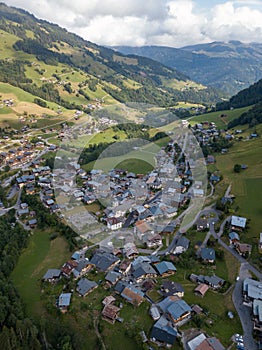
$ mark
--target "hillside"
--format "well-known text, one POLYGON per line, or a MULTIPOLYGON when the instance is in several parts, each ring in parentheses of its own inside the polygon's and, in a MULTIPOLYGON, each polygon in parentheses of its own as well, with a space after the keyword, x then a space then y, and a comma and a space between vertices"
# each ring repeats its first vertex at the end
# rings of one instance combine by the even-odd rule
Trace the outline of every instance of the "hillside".
POLYGON ((216 109, 219 111, 232 109, 244 107, 253 106, 252 107, 233 120, 229 121, 228 127, 231 128, 240 125, 248 124, 251 128, 256 125, 262 123, 262 79, 257 82, 248 88, 241 91, 236 95, 231 97, 229 101, 222 102, 217 104, 216 109))
POLYGON ((237 41, 230 41, 229 43, 217 42, 206 44, 189 46, 178 49, 177 48, 154 46, 135 47, 121 46, 115 48, 125 54, 135 54, 140 55, 154 59, 170 67, 175 68, 187 74, 192 79, 202 84, 214 87, 220 89, 228 94, 232 95, 247 87, 256 81, 262 78, 262 45, 257 43, 244 44, 237 41))
POLYGON ((63 107, 66 110, 77 109, 89 113, 93 105, 98 102, 108 104, 131 101, 155 104, 161 106, 172 106, 179 101, 200 102, 213 103, 219 99, 218 93, 213 89, 209 89, 202 85, 191 82, 187 76, 172 68, 168 68, 151 59, 133 55, 127 56, 89 42, 74 34, 70 33, 56 25, 36 18, 25 11, 7 6, 0 3, 0 81, 9 84, 32 94, 36 97, 34 103, 44 108, 49 106, 49 101, 63 107))
POLYGON ((241 91, 235 95, 231 97, 229 101, 221 102, 217 104, 217 109, 220 109, 238 108, 247 106, 252 105, 261 101, 262 99, 262 79, 247 88, 241 91))

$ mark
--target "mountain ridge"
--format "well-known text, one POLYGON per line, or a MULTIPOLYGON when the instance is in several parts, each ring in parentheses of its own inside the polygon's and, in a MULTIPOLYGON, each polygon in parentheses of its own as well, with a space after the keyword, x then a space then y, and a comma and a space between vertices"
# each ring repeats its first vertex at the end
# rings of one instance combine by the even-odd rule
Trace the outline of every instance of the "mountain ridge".
POLYGON ((16 60, 16 64, 20 65, 20 70, 32 82, 25 83, 13 78, 12 85, 16 80, 20 88, 30 92, 35 92, 39 98, 44 98, 41 89, 49 89, 53 83, 52 92, 45 96, 57 96, 55 102, 71 109, 80 109, 83 101, 83 95, 87 101, 96 97, 107 95, 111 96, 111 101, 120 102, 132 101, 150 103, 162 106, 173 106, 176 102, 186 100, 192 102, 200 102, 212 103, 218 100, 220 95, 215 90, 195 83, 191 86, 187 75, 176 70, 160 64, 152 59, 138 56, 126 56, 105 47, 100 46, 83 39, 78 35, 71 33, 55 24, 39 19, 24 10, 6 6, 4 3, 0 3, 0 35, 2 63, 8 64, 11 59, 16 60), (58 77, 63 75, 62 70, 69 69, 75 69, 75 76, 64 82, 62 87, 58 77), (48 86, 39 79, 51 80, 48 86), (46 74, 47 69, 52 72, 51 77, 46 74), (36 63, 42 67, 38 68, 31 67, 36 63), (35 71, 40 75, 36 77, 35 71), (79 78, 76 82, 76 74, 79 78), (69 97, 74 103, 69 101, 69 97), (95 93, 99 90, 100 94, 95 93))
POLYGON ((235 40, 226 43, 222 42, 216 42, 186 46, 181 48, 175 48, 164 46, 145 46, 139 47, 119 46, 113 47, 117 50, 126 54, 140 54, 144 56, 148 56, 168 66, 173 67, 181 71, 186 71, 190 78, 200 83, 218 88, 232 95, 254 83, 262 77, 262 44, 256 43, 245 44, 235 40))

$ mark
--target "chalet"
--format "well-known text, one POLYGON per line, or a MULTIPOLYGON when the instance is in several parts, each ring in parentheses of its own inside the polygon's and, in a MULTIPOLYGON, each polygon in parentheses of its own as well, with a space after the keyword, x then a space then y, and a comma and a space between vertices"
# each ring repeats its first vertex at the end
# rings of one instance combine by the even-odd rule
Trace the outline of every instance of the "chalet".
POLYGON ((172 322, 177 323, 190 318, 192 309, 191 308, 184 300, 180 299, 173 302, 167 307, 166 312, 172 321, 172 322))
POLYGON ((114 217, 106 219, 107 225, 107 227, 111 230, 116 230, 121 228, 122 227, 122 223, 118 218, 114 217))
POLYGON ((87 258, 83 258, 85 259, 77 260, 77 265, 73 270, 73 274, 75 279, 77 279, 84 275, 89 271, 91 270, 92 266, 91 264, 90 266, 89 260, 87 258))
POLYGON ((236 243, 235 246, 236 251, 241 255, 246 257, 250 255, 251 253, 252 247, 253 246, 248 244, 242 243, 236 243))
POLYGON ((233 231, 229 233, 229 236, 230 244, 235 244, 239 242, 240 240, 239 236, 235 231, 234 233, 233 231))
POLYGON ((146 241, 147 246, 148 248, 152 248, 157 247, 162 245, 162 240, 161 235, 157 234, 155 234, 153 235, 148 237, 146 241))
POLYGON ((209 286, 207 284, 203 283, 200 284, 196 287, 194 291, 196 295, 200 295, 202 297, 205 295, 209 288, 209 286))
POLYGON ((196 336, 192 339, 189 342, 188 340, 187 346, 189 350, 195 350, 206 338, 206 336, 202 333, 200 333, 200 334, 196 336))
POLYGON ((30 184, 27 184, 26 187, 26 194, 31 195, 35 194, 35 189, 34 185, 30 184))
POLYGON ((17 215, 20 216, 29 214, 29 209, 27 208, 23 209, 18 209, 17 211, 17 215))
POLYGON ((156 264, 155 263, 155 267, 159 275, 162 275, 160 276, 164 277, 175 274, 176 273, 176 269, 172 262, 163 261, 156 264))
POLYGON ((115 301, 117 300, 112 296, 110 296, 112 295, 108 296, 103 299, 102 304, 105 305, 103 306, 108 305, 114 302, 115 301))
POLYGON ((181 284, 171 281, 164 281, 161 287, 161 293, 164 297, 173 296, 177 296, 181 299, 184 295, 184 289, 181 284))
POLYGON ((37 219, 35 218, 28 221, 29 228, 30 227, 31 228, 35 228, 37 224, 37 219))
POLYGON ((63 264, 63 265, 61 269, 62 275, 68 278, 69 278, 71 274, 76 267, 77 266, 77 262, 72 260, 70 260, 63 264))
POLYGON ((225 348, 220 342, 217 338, 213 337, 209 337, 211 338, 207 338, 196 347, 195 350, 225 350, 225 348))
POLYGON ((231 218, 231 224, 232 230, 242 231, 244 228, 245 230, 247 219, 243 217, 234 216, 234 214, 231 218))
POLYGON ((148 222, 141 220, 140 220, 136 222, 134 226, 134 232, 140 240, 143 236, 143 235, 147 233, 148 232, 152 232, 153 228, 152 227, 148 222))
POLYGON ((154 321, 158 320, 161 316, 159 311, 157 307, 156 305, 155 307, 154 303, 150 308, 149 313, 152 318, 154 321))
POLYGON ((111 284, 112 285, 113 285, 121 278, 121 274, 115 271, 109 271, 105 277, 105 280, 111 284))
POLYGON ((51 282, 51 283, 55 282, 59 280, 61 276, 61 270, 57 269, 48 269, 48 270, 43 277, 42 280, 46 282, 51 282))
POLYGON ((133 269, 132 275, 137 282, 139 282, 146 278, 151 277, 156 277, 157 275, 156 271, 149 263, 145 262, 144 263, 138 264, 133 269))
POLYGON ((115 267, 120 261, 121 260, 112 254, 104 251, 98 250, 92 257, 90 261, 90 264, 94 265, 97 269, 103 272, 106 272, 115 267))
POLYGON ((166 226, 165 226, 160 233, 161 234, 173 234, 176 227, 176 225, 170 224, 166 226))
POLYGON ((80 295, 80 296, 84 297, 85 296, 91 292, 96 288, 98 287, 98 284, 96 282, 88 280, 87 278, 81 278, 77 284, 76 290, 80 295))
POLYGON ((254 330, 257 331, 262 332, 262 300, 259 300, 255 299, 253 303, 253 312, 254 330))
POLYGON ((204 283, 206 284, 213 289, 217 289, 221 287, 226 282, 223 279, 215 275, 210 276, 206 276, 201 275, 197 276, 197 282, 200 283, 204 283))
POLYGON ((177 330, 172 326, 170 321, 164 316, 161 316, 159 320, 154 324, 152 330, 151 329, 150 339, 152 342, 156 342, 157 344, 166 346, 171 347, 174 343, 176 339, 177 334, 177 330))
POLYGON ((129 260, 123 260, 120 265, 119 267, 119 271, 123 274, 125 275, 126 274, 130 271, 131 267, 131 261, 129 260))
POLYGON ((252 301, 256 299, 261 300, 262 300, 262 282, 257 281, 249 278, 246 278, 243 282, 243 291, 244 299, 250 301, 252 301))
POLYGON ((112 324, 114 324, 116 319, 117 319, 120 308, 110 303, 110 304, 105 305, 102 311, 102 318, 107 321, 111 323, 112 324))
POLYGON ((212 248, 203 248, 202 250, 201 248, 200 256, 201 258, 204 262, 213 263, 215 262, 215 250, 212 248))
POLYGON ((137 288, 132 285, 127 285, 129 286, 124 287, 123 291, 121 292, 121 296, 130 303, 136 306, 139 306, 144 300, 144 294, 141 290, 137 288))
POLYGON ((74 260, 79 261, 85 259, 85 251, 83 250, 79 251, 76 251, 72 254, 71 259, 74 260))
POLYGON ((190 240, 183 236, 181 237, 177 240, 176 245, 173 251, 173 254, 181 254, 186 251, 189 248, 190 240))
POLYGON ((196 223, 197 229, 197 231, 205 231, 209 229, 209 223, 207 219, 198 219, 196 223))
POLYGON ((71 295, 73 294, 69 293, 61 293, 58 300, 58 308, 64 313, 66 313, 68 309, 69 305, 70 307, 71 295))

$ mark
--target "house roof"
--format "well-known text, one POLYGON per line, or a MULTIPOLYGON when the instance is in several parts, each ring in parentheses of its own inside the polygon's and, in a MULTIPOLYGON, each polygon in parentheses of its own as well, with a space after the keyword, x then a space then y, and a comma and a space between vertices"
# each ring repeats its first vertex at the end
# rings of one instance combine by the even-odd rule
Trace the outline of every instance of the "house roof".
POLYGON ((259 320, 259 322, 262 322, 262 300, 259 300, 255 299, 253 303, 253 312, 254 316, 257 316, 259 320))
POLYGON ((169 296, 167 297, 158 303, 157 305, 163 313, 165 313, 170 305, 176 301, 180 299, 176 296, 169 296))
POLYGON ((77 284, 77 290, 79 294, 83 296, 95 287, 99 285, 95 282, 87 279, 86 278, 82 278, 77 284))
POLYGON ((121 274, 117 272, 113 271, 109 271, 105 277, 105 280, 110 281, 108 282, 114 283, 120 278, 121 274))
POLYGON ((114 288, 115 290, 116 291, 121 294, 125 288, 128 284, 128 282, 125 282, 120 280, 115 286, 114 288))
POLYGON ((169 306, 168 306, 167 310, 168 312, 174 320, 176 320, 180 318, 183 315, 188 312, 191 312, 192 310, 190 306, 183 300, 178 300, 174 302, 169 306))
POLYGON ((105 305, 103 310, 102 311, 102 316, 106 317, 107 318, 112 319, 112 320, 116 318, 118 313, 120 310, 120 308, 115 305, 111 304, 106 304, 108 305, 105 305))
POLYGON ((174 266, 172 262, 165 261, 161 261, 163 262, 160 262, 156 264, 155 263, 155 268, 156 268, 158 273, 161 275, 170 271, 174 271, 175 272, 177 270, 175 266, 174 266))
POLYGON ((142 221, 138 221, 135 225, 138 230, 142 233, 144 233, 148 231, 151 231, 152 229, 151 225, 146 222, 141 220, 142 221))
POLYGON ((253 299, 257 299, 262 300, 262 282, 257 281, 249 278, 246 278, 243 282, 243 291, 247 293, 248 297, 252 298, 253 299))
POLYGON ((233 216, 231 218, 231 225, 234 226, 242 228, 245 228, 247 219, 243 217, 233 216))
POLYGON ((211 276, 204 276, 204 281, 211 285, 216 286, 220 284, 223 284, 224 282, 225 281, 221 278, 215 275, 211 276))
POLYGON ((102 251, 97 251, 93 256, 90 261, 90 263, 95 265, 99 270, 104 271, 108 270, 111 266, 120 261, 120 259, 113 255, 113 254, 102 251))
POLYGON ((236 246, 237 250, 241 253, 251 252, 252 248, 252 245, 247 244, 243 243, 237 243, 236 246))
POLYGON ((201 258, 204 260, 215 260, 215 250, 212 248, 204 248, 202 249, 201 250, 201 258))
POLYGON ((48 270, 43 277, 43 280, 46 280, 55 278, 59 278, 59 277, 61 273, 62 272, 58 269, 48 269, 48 270))
POLYGON ((134 304, 139 304, 143 301, 144 293, 140 290, 130 285, 129 285, 125 287, 121 294, 121 296, 127 300, 128 301, 134 304))
POLYGON ((116 299, 111 295, 106 297, 105 297, 103 301, 102 302, 103 305, 106 305, 111 303, 115 301, 116 299))
POLYGON ((234 233, 233 231, 229 233, 229 238, 230 240, 237 239, 235 240, 240 240, 239 236, 235 231, 234 233))
POLYGON ((183 236, 179 238, 176 244, 176 246, 180 246, 186 249, 188 249, 190 241, 189 239, 183 236))
POLYGON ((71 293, 64 293, 60 294, 58 302, 59 307, 64 307, 65 305, 65 307, 70 305, 71 295, 71 293))
POLYGON ((225 350, 224 346, 223 346, 217 338, 211 337, 213 338, 207 338, 194 350, 225 350))
POLYGON ((195 350, 206 338, 206 336, 202 333, 200 334, 188 342, 187 345, 189 349, 190 350, 195 350))
POLYGON ((166 296, 175 295, 177 293, 183 293, 184 291, 184 289, 181 284, 180 284, 176 282, 170 281, 164 281, 162 285, 162 294, 164 294, 166 296))
POLYGON ((205 295, 209 288, 209 286, 207 284, 203 283, 200 284, 196 287, 194 291, 199 293, 203 296, 205 295))
POLYGON ((177 334, 177 330, 172 327, 171 326, 170 322, 163 316, 161 316, 161 317, 154 325, 151 331, 150 338, 160 342, 171 344, 174 344, 177 334))
POLYGON ((149 263, 145 262, 137 265, 136 265, 135 269, 132 274, 136 279, 145 275, 150 275, 148 274, 155 275, 156 275, 156 271, 155 270, 149 263))

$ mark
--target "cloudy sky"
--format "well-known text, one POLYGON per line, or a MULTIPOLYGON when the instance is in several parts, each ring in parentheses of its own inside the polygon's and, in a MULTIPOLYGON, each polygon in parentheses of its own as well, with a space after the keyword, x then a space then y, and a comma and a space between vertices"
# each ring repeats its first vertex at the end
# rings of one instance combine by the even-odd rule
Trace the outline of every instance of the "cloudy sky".
POLYGON ((180 47, 192 44, 215 41, 239 40, 245 42, 262 42, 262 0, 169 0, 36 0, 3 0, 8 5, 24 8, 38 17, 58 24, 69 30, 78 34, 86 39, 101 45, 129 45, 133 46, 150 45, 162 45, 176 47, 180 47))

